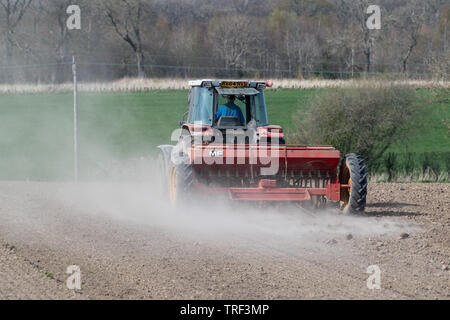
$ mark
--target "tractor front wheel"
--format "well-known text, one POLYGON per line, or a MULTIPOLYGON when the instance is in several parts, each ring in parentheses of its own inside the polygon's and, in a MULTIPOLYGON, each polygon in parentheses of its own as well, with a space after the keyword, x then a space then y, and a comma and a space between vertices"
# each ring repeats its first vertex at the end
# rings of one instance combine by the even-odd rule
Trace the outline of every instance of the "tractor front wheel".
POLYGON ((355 214, 363 214, 366 206, 367 186, 367 176, 366 167, 362 158, 360 155, 352 153, 345 156, 341 164, 339 180, 341 187, 340 196, 341 194, 341 207, 344 213, 355 214))

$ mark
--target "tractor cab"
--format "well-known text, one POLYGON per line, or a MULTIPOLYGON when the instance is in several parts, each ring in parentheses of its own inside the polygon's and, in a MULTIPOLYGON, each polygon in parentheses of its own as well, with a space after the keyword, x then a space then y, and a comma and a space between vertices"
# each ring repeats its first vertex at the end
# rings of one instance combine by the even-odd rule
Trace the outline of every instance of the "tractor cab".
MULTIPOLYGON (((268 126, 268 122, 264 92, 267 86, 271 86, 271 82, 251 81, 207 80, 196 80, 188 82, 191 88, 188 99, 189 107, 187 114, 187 119, 181 123, 187 126, 195 126, 208 127, 215 132, 220 131, 224 138, 224 142, 229 143, 239 139, 240 136, 244 136, 244 143, 258 143, 259 131, 264 131, 264 128, 268 126)), ((280 127, 276 126, 280 131, 280 127)))
POLYGON ((264 92, 266 85, 264 82, 250 81, 229 81, 207 80, 196 80, 188 82, 191 87, 188 100, 189 102, 189 109, 187 123, 204 125, 214 127, 223 127, 230 128, 234 127, 242 129, 248 125, 253 120, 256 126, 263 126, 268 125, 264 92), (235 96, 234 104, 238 106, 244 116, 244 123, 241 123, 237 117, 217 117, 219 108, 227 103, 227 96, 235 96))

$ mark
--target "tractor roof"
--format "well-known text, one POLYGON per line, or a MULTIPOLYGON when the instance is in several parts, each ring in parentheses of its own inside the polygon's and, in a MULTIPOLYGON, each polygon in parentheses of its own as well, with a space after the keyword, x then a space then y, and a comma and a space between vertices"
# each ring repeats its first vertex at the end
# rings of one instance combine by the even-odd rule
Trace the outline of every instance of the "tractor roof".
POLYGON ((194 87, 206 87, 211 88, 209 87, 231 88, 247 88, 264 89, 268 86, 271 86, 271 83, 263 81, 249 80, 226 80, 204 79, 199 80, 195 80, 189 81, 189 86, 194 87))

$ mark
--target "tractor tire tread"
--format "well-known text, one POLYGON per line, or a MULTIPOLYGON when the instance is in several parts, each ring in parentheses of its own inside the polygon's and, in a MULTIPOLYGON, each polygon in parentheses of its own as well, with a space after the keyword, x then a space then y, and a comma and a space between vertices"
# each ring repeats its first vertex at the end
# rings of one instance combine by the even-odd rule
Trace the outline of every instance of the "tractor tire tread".
POLYGON ((347 210, 349 213, 356 214, 360 214, 364 212, 366 204, 367 190, 367 176, 366 167, 363 158, 359 155, 353 153, 345 155, 344 162, 346 161, 350 170, 351 178, 351 193, 347 210))

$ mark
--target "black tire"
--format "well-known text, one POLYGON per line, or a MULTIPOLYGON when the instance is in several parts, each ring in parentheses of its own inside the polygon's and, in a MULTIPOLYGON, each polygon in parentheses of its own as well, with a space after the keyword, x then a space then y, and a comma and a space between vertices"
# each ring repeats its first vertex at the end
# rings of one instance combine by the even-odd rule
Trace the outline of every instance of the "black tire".
POLYGON ((341 188, 341 207, 344 213, 353 214, 364 214, 366 204, 367 188, 367 174, 365 165, 363 159, 360 155, 352 153, 353 154, 347 154, 342 161, 340 169, 340 175, 339 180, 341 184, 346 185, 350 183, 350 188, 341 188))
POLYGON ((169 173, 169 193, 170 201, 173 207, 179 208, 190 203, 192 199, 192 187, 194 180, 194 174, 192 165, 189 163, 184 161, 178 164, 171 163, 169 173))

